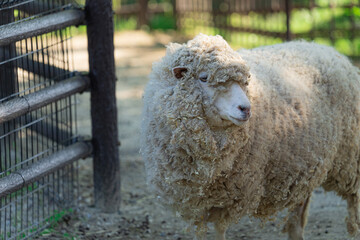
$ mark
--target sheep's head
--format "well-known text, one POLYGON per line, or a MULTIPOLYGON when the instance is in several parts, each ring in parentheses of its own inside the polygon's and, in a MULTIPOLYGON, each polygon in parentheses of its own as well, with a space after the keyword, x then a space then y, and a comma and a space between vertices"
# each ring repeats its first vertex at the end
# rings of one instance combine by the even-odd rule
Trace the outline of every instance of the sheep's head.
POLYGON ((232 123, 239 126, 246 122, 251 117, 250 104, 247 94, 247 87, 249 80, 249 71, 245 63, 238 54, 233 50, 230 47, 222 37, 218 36, 208 36, 201 34, 184 45, 174 45, 170 46, 171 50, 177 56, 172 63, 172 72, 174 80, 184 85, 195 86, 195 88, 199 88, 203 95, 202 105, 206 114, 214 125, 225 125, 232 123))
MULTIPOLYGON (((197 179, 199 183, 205 180, 209 181, 215 177, 222 171, 231 168, 235 158, 230 157, 238 152, 248 141, 248 135, 249 125, 238 127, 248 120, 250 116, 250 103, 248 99, 247 87, 249 80, 249 69, 239 54, 232 50, 223 38, 219 36, 208 36, 201 34, 186 44, 169 44, 166 55, 162 60, 154 64, 149 87, 150 91, 146 99, 152 116, 150 126, 159 128, 166 143, 166 149, 174 159, 191 162, 190 169, 186 173, 193 182, 197 179), (239 146, 236 150, 232 146, 236 140, 239 146)), ((180 169, 179 175, 173 174, 172 178, 184 179, 184 170, 180 169)))

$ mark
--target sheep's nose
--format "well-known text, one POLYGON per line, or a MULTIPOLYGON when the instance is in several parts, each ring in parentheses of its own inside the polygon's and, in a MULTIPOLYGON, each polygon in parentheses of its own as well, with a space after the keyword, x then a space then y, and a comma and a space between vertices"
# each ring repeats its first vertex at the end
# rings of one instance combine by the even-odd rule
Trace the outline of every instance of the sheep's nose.
POLYGON ((246 117, 249 117, 251 112, 250 106, 243 106, 239 105, 238 108, 242 113, 246 115, 246 117))

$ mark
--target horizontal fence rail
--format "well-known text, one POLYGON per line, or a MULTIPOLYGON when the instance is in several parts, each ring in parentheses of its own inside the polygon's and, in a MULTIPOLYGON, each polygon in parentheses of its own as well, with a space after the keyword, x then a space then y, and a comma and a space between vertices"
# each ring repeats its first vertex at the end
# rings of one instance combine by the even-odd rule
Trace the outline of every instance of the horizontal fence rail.
POLYGON ((50 14, 29 20, 16 22, 17 23, 5 25, 0 27, 0 46, 6 45, 20 40, 50 32, 70 26, 83 24, 85 17, 85 13, 81 10, 74 9, 70 9, 55 13, 50 14))
POLYGON ((57 152, 37 162, 32 164, 28 167, 14 172, 7 176, 0 179, 0 198, 14 192, 31 183, 38 180, 42 177, 61 168, 66 165, 71 163, 76 160, 89 156, 92 152, 92 147, 91 143, 87 142, 78 142, 57 152))
POLYGON ((40 90, 39 91, 16 98, 0 104, 0 124, 32 111, 40 108, 48 104, 71 95, 82 92, 89 88, 90 84, 90 80, 87 76, 79 75, 57 83, 56 84, 40 90))

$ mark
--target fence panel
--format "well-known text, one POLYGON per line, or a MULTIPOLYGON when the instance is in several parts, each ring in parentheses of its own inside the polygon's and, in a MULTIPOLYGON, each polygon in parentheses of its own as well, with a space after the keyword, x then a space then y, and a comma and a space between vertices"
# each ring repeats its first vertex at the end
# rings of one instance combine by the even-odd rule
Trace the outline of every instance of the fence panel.
POLYGON ((333 46, 341 52, 356 60, 360 60, 360 0, 334 0, 330 1, 310 0, 195 0, 177 0, 176 4, 178 28, 182 29, 185 34, 193 35, 199 32, 210 34, 220 34, 237 47, 253 48, 258 46, 274 44, 293 39, 300 39, 312 40, 324 44, 333 46))
POLYGON ((77 159, 89 155, 92 150, 91 145, 79 141, 76 123, 76 99, 74 93, 83 91, 89 87, 89 81, 87 77, 77 73, 73 70, 70 26, 79 24, 84 21, 85 15, 72 0, 8 0, 0 2, 0 183, 0 239, 14 239, 27 238, 39 233, 56 219, 72 211, 78 195, 78 186, 77 159))

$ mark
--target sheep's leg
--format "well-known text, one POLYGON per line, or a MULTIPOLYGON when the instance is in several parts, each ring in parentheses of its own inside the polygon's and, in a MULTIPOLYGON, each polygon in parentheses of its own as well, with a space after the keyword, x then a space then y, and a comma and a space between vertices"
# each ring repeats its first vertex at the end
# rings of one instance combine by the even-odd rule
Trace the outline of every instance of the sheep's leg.
POLYGON ((347 229, 350 235, 355 236, 358 234, 358 231, 360 227, 359 206, 360 197, 359 199, 359 193, 355 194, 353 194, 347 197, 347 203, 348 215, 349 215, 346 219, 347 229))
POLYGON ((206 240, 206 232, 196 232, 194 239, 195 240, 206 240))
POLYGON ((227 226, 222 225, 224 224, 215 223, 215 240, 226 240, 225 235, 226 229, 227 231, 227 226))
POLYGON ((194 240, 206 240, 206 234, 208 230, 207 221, 207 213, 204 211, 200 217, 200 219, 199 220, 194 222, 194 223, 196 227, 195 236, 194 240))
POLYGON ((197 235, 192 239, 197 240, 206 240, 206 235, 197 235))
POLYGON ((291 240, 304 240, 303 233, 304 233, 304 229, 306 225, 307 221, 307 217, 310 200, 310 196, 301 204, 300 204, 292 211, 288 220, 284 227, 283 232, 288 232, 288 239, 291 240))

